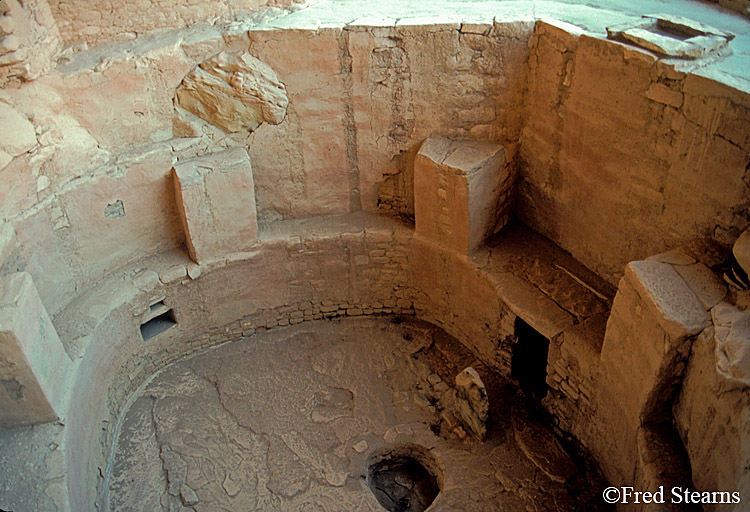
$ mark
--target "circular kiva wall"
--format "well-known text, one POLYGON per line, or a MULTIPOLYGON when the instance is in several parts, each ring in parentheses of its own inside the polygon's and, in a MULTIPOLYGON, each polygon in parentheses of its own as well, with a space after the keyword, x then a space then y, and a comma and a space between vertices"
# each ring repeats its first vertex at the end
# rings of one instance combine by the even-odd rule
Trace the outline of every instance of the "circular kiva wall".
MULTIPOLYGON (((266 329, 315 319, 376 314, 410 314, 440 325, 504 376, 519 376, 512 359, 524 333, 532 331, 549 342, 541 362, 548 391, 544 404, 560 425, 596 457, 610 483, 651 486, 692 479, 700 490, 742 489, 748 486, 740 411, 748 410, 742 353, 721 349, 736 341, 744 313, 736 291, 729 290, 717 273, 729 256, 725 250, 747 226, 750 102, 740 73, 742 56, 727 51, 747 38, 746 21, 700 8, 701 18, 732 34, 697 66, 606 37, 603 23, 641 20, 640 14, 604 9, 578 20, 588 31, 563 22, 543 21, 499 3, 470 4, 463 22, 448 18, 315 19, 315 7, 258 25, 247 22, 193 26, 167 18, 153 33, 124 42, 111 34, 74 37, 73 24, 55 26, 65 3, 16 2, 6 16, 37 23, 33 37, 19 42, 24 58, 0 69, 2 220, 0 227, 0 272, 6 317, 45 327, 34 341, 45 347, 38 359, 58 369, 53 376, 32 368, 22 376, 45 397, 15 417, 20 424, 60 417, 65 425, 66 486, 71 510, 90 510, 101 493, 118 418, 130 394, 159 368, 194 351, 266 329), (697 470, 691 475, 663 464, 687 457, 697 470), (60 44, 86 41, 94 47, 67 51, 57 60, 60 44)), ((8 331, 20 347, 29 330, 8 320, 8 331)))

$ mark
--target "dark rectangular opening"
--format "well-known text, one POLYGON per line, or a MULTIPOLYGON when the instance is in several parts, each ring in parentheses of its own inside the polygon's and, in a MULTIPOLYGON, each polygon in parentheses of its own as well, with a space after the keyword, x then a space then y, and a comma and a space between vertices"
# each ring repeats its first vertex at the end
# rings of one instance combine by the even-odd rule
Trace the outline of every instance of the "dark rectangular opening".
MULTIPOLYGON (((140 325, 140 329, 143 340, 146 341, 164 332, 177 324, 174 315, 173 310, 169 309, 163 313, 158 315, 140 325)), ((163 304, 163 300, 150 306, 151 313, 162 307, 167 307, 163 304)))
POLYGON ((547 372, 547 361, 549 349, 549 340, 520 318, 516 318, 515 325, 515 335, 517 340, 513 347, 511 361, 511 377, 516 380, 526 395, 539 399, 547 395, 548 387, 546 382, 547 372))

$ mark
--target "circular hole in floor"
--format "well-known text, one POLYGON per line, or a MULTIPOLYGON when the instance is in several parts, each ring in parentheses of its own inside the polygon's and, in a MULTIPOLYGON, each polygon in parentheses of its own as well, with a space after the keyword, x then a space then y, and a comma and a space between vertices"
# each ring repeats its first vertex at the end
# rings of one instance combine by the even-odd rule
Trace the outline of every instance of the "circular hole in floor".
POLYGON ((423 447, 408 445, 395 448, 372 455, 369 460, 367 470, 367 484, 379 503, 390 512, 423 512, 432 504, 440 491, 439 476, 434 458, 423 447))

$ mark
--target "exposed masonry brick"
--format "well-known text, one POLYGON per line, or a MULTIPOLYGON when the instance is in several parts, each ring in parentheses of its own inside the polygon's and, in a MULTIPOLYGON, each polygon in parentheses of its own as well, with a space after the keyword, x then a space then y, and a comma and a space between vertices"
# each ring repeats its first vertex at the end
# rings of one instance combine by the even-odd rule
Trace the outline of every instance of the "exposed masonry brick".
MULTIPOLYGON (((115 418, 121 413, 130 395, 153 373, 176 361, 201 350, 245 337, 251 336, 269 329, 320 319, 322 315, 315 315, 300 317, 298 308, 307 303, 301 302, 276 308, 260 310, 252 315, 218 329, 217 333, 209 336, 201 335, 176 347, 170 346, 158 353, 143 357, 142 360, 129 359, 115 379, 108 400, 109 408, 115 418), (267 321, 262 319, 268 315, 276 315, 279 320, 267 321), (243 326, 241 330, 235 329, 238 324, 243 326)), ((359 308, 345 302, 334 303, 324 309, 330 309, 325 315, 326 318, 369 315, 386 315, 393 314, 415 316, 416 311, 411 301, 399 299, 401 306, 393 309, 374 307, 382 302, 364 303, 359 308)))
MULTIPOLYGON (((407 282, 408 262, 406 246, 390 237, 390 241, 366 240, 362 247, 363 252, 376 255, 361 266, 351 265, 350 270, 361 279, 359 286, 366 290, 367 300, 360 295, 357 300, 332 300, 331 296, 337 293, 325 280, 316 281, 313 275, 303 277, 298 284, 299 294, 309 295, 296 302, 257 310, 251 314, 233 321, 226 325, 212 327, 185 342, 175 342, 168 346, 152 345, 151 351, 128 361, 114 380, 109 392, 108 405, 114 422, 122 411, 129 397, 152 374, 173 362, 199 351, 231 341, 261 333, 269 329, 316 320, 368 315, 416 315, 417 308, 412 299, 413 291, 404 287, 407 282), (312 300, 308 297, 312 290, 312 300)), ((295 259, 295 254, 290 252, 290 258, 295 259)), ((357 247, 346 243, 345 247, 357 247)))

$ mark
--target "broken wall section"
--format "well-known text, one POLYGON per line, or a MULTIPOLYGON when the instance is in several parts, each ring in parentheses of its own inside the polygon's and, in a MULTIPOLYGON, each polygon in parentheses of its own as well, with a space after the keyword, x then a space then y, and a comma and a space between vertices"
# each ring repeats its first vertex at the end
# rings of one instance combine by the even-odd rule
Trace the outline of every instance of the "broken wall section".
POLYGON ((58 29, 46 0, 3 0, 0 4, 0 88, 11 82, 22 82, 32 80, 47 72, 53 66, 62 47, 62 43, 58 29))
POLYGON ((273 67, 290 96, 287 117, 278 127, 262 126, 254 133, 249 152, 253 163, 258 193, 259 218, 262 222, 360 210, 390 212, 414 218, 413 163, 420 145, 428 136, 439 135, 465 139, 500 141, 506 148, 510 161, 521 127, 523 82, 528 39, 531 35, 532 23, 524 21, 467 25, 459 23, 427 24, 422 20, 361 19, 340 28, 277 30, 260 28, 249 31, 249 53, 273 67))
POLYGON ((80 44, 84 47, 108 42, 128 40, 157 29, 181 28, 201 23, 227 22, 270 6, 283 8, 306 3, 305 0, 172 0, 120 2, 113 0, 50 0, 49 3, 60 30, 61 35, 66 45, 80 44))
POLYGON ((547 236, 614 285, 628 263, 685 244, 694 239, 709 236, 728 245, 750 222, 750 173, 750 101, 748 95, 698 75, 679 71, 647 51, 582 34, 576 27, 538 22, 531 48, 529 86, 526 98, 527 121, 522 132, 519 165, 519 216, 524 223, 547 236))
MULTIPOLYGON (((693 470, 692 477, 697 489, 736 491, 744 498, 750 490, 750 445, 750 390, 748 382, 722 370, 723 345, 728 341, 746 348, 750 343, 750 332, 747 327, 749 312, 730 303, 723 302, 713 309, 713 326, 702 333, 693 344, 691 356, 681 391, 674 408, 675 423, 691 460, 693 470)), ((741 361, 743 354, 734 353, 731 363, 743 365, 743 370, 747 370, 747 356, 741 361)), ((741 505, 726 504, 713 507, 704 510, 739 510, 741 505)))

